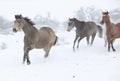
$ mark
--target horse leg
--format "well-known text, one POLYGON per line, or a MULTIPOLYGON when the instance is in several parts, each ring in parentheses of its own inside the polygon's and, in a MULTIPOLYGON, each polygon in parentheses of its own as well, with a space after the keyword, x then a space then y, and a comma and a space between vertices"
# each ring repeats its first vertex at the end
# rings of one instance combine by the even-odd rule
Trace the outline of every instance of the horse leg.
POLYGON ((115 51, 113 44, 114 41, 111 41, 111 46, 113 51, 115 51))
POLYGON ((47 50, 44 56, 46 58, 47 58, 49 54, 49 50, 47 50))
POLYGON ((107 40, 106 39, 104 45, 106 48, 107 44, 107 40))
POLYGON ((49 52, 51 48, 51 46, 46 47, 44 49, 45 53, 44 57, 47 58, 49 54, 49 52))
POLYGON ((85 37, 80 37, 78 41, 77 48, 79 48, 79 42, 85 37))
POLYGON ((87 36, 86 41, 87 39, 87 45, 89 45, 89 38, 91 37, 87 36))
POLYGON ((76 41, 78 38, 78 37, 77 35, 74 41, 73 47, 73 51, 75 51, 75 45, 76 41))
POLYGON ((105 43, 104 44, 105 48, 107 45, 107 38, 105 33, 104 39, 105 43))
POLYGON ((96 32, 92 34, 91 45, 92 46, 94 40, 96 35, 96 32))
POLYGON ((110 44, 112 43, 108 42, 108 52, 110 52, 110 44))
POLYGON ((29 52, 31 49, 29 47, 25 48, 24 46, 24 53, 23 60, 23 64, 27 59, 27 64, 29 65, 31 63, 29 59, 29 52))

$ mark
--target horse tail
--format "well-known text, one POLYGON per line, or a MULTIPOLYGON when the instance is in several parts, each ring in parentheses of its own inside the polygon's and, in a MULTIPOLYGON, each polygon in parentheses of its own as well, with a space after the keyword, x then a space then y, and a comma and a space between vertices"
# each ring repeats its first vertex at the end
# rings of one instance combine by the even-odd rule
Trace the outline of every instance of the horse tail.
POLYGON ((101 26, 99 25, 97 25, 97 28, 99 33, 99 37, 102 38, 103 32, 103 30, 101 26))
POLYGON ((53 44, 54 45, 57 43, 58 39, 57 35, 53 44))

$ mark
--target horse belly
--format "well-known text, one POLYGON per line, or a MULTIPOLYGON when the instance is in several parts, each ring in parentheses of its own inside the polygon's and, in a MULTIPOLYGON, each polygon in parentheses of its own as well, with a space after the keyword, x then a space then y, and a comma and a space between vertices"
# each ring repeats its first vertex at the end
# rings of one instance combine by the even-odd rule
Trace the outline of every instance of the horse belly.
POLYGON ((50 41, 49 38, 50 37, 44 36, 40 36, 40 39, 39 39, 37 44, 36 45, 37 48, 43 48, 48 45, 50 41))
POLYGON ((120 38, 120 28, 119 27, 115 27, 112 32, 113 39, 114 38, 120 38))

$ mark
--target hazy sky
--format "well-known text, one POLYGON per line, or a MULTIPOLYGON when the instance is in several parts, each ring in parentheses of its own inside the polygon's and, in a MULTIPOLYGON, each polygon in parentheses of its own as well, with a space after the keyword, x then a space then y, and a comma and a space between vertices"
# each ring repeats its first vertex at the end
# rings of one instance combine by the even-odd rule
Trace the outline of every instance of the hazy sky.
POLYGON ((17 14, 22 14, 23 16, 27 16, 31 18, 33 18, 38 14, 39 16, 39 14, 43 16, 46 16, 48 12, 50 12, 52 17, 53 17, 59 20, 63 20, 69 17, 70 16, 72 16, 74 11, 78 10, 81 6, 87 7, 92 6, 105 10, 111 10, 115 8, 119 7, 120 3, 120 1, 118 0, 0 0, 0 15, 5 17, 6 18, 10 20, 13 20, 14 19, 14 15, 17 14))

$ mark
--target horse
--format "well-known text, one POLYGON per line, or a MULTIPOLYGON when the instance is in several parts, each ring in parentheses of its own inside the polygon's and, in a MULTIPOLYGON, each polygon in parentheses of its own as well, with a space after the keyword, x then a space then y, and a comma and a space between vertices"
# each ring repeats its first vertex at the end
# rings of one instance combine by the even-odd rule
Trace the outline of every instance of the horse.
MULTIPOLYGON (((108 43, 106 33, 106 26, 104 29, 104 38, 105 44, 104 42, 104 47, 106 47, 108 43)), ((113 25, 114 25, 114 23, 110 23, 113 25)), ((114 44, 115 39, 113 42, 114 44)))
POLYGON ((109 13, 107 10, 106 12, 102 12, 102 19, 100 23, 103 24, 105 23, 106 27, 106 33, 108 45, 108 51, 110 51, 111 46, 112 48, 112 50, 115 51, 115 49, 113 45, 113 43, 116 38, 120 38, 120 23, 116 23, 116 24, 111 23, 110 16, 109 17, 109 13))
POLYGON ((97 25, 93 22, 89 21, 90 22, 81 21, 75 18, 69 18, 68 24, 67 31, 71 31, 75 26, 76 28, 76 36, 74 40, 73 47, 74 52, 75 50, 75 44, 78 38, 78 41, 77 48, 79 48, 79 43, 85 36, 86 38, 88 46, 89 44, 90 35, 92 37, 90 45, 92 45, 98 29, 100 39, 102 36, 102 31, 103 31, 101 26, 97 25))
POLYGON ((21 29, 22 29, 25 35, 24 36, 24 51, 23 62, 24 64, 25 60, 28 65, 31 64, 29 57, 29 51, 35 48, 38 49, 44 49, 45 53, 44 57, 47 58, 49 54, 51 47, 56 44, 57 40, 57 36, 56 36, 54 31, 49 27, 41 27, 39 30, 33 26, 35 25, 29 18, 25 17, 24 18, 21 14, 19 15, 15 15, 15 19, 13 27, 13 32, 16 32, 20 30, 21 29))

